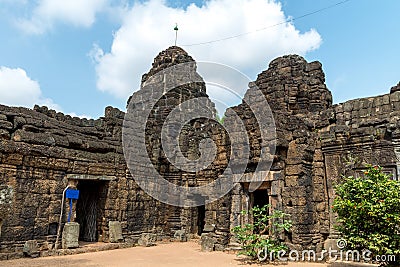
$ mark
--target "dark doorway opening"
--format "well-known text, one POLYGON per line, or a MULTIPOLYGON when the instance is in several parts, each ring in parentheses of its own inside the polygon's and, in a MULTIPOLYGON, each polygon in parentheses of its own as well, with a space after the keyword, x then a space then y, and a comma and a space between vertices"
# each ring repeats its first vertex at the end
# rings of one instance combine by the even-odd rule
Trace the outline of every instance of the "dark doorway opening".
POLYGON ((77 189, 80 190, 79 198, 77 202, 76 213, 76 220, 80 226, 79 240, 84 241, 90 242, 94 242, 98 241, 99 233, 100 226, 102 217, 104 210, 105 198, 104 196, 105 182, 101 181, 93 180, 80 180, 78 183, 77 189))
POLYGON ((269 199, 268 190, 257 190, 253 192, 253 203, 252 207, 253 207, 257 206, 261 208, 269 203, 269 199))
POLYGON ((205 224, 205 205, 202 205, 197 207, 197 219, 198 217, 197 224, 197 233, 200 237, 202 233, 203 233, 205 224))
MULTIPOLYGON (((264 190, 257 190, 252 193, 251 198, 252 203, 251 207, 257 207, 261 208, 269 204, 269 199, 268 190, 264 190)), ((265 227, 258 228, 260 227, 255 227, 253 231, 258 234, 265 234, 263 233, 267 230, 266 229, 265 227)), ((268 215, 269 211, 268 207, 263 213, 264 215, 268 215)), ((254 220, 254 218, 251 219, 254 220)))

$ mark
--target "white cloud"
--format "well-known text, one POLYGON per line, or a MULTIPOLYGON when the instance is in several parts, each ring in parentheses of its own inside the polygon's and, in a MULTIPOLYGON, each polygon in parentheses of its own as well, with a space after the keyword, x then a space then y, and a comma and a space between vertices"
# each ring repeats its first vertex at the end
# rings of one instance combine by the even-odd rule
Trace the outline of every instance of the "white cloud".
POLYGON ((108 1, 106 0, 40 0, 37 5, 33 8, 31 16, 29 19, 19 19, 16 25, 27 33, 37 34, 41 34, 52 28, 55 23, 59 22, 73 25, 79 27, 90 27, 95 21, 96 14, 104 9, 108 6, 108 1))
POLYGON ((287 20, 279 2, 266 0, 209 0, 201 7, 191 4, 186 10, 168 7, 163 0, 151 0, 147 2, 134 4, 126 14, 119 30, 115 33, 111 51, 105 53, 100 47, 94 46, 92 53, 96 58, 97 86, 101 91, 108 92, 120 98, 127 98, 131 93, 139 88, 141 75, 150 69, 153 58, 161 51, 174 44, 175 37, 174 26, 178 22, 178 43, 191 55, 198 61, 211 61, 226 64, 236 68, 253 78, 260 72, 267 68, 268 61, 283 54, 295 53, 303 55, 310 51, 318 48, 321 42, 321 36, 313 29, 301 34, 292 23, 286 23, 273 27, 269 27, 287 20), (248 32, 253 32, 240 37, 205 45, 191 46, 183 45, 210 41, 248 32), (256 31, 266 27, 270 28, 264 30, 256 31))
POLYGON ((94 119, 92 116, 84 114, 81 114, 79 115, 73 112, 69 113, 64 114, 66 115, 70 115, 72 117, 76 117, 90 119, 94 119))
POLYGON ((50 99, 43 97, 40 87, 39 83, 37 81, 33 80, 27 75, 26 71, 20 68, 11 68, 0 66, 0 103, 5 105, 14 106, 23 106, 31 108, 36 104, 41 105, 45 105, 53 109, 58 110, 62 109, 50 99))
MULTIPOLYGON (((20 68, 11 68, 0 66, 0 104, 11 106, 22 106, 30 108, 33 108, 35 104, 42 106, 46 106, 59 112, 63 112, 61 107, 57 104, 50 98, 45 98, 42 93, 39 83, 37 81, 33 80, 27 75, 26 71, 20 68)), ((78 115, 72 112, 73 113, 65 113, 73 117, 77 117, 91 119, 92 117, 84 114, 78 115)))

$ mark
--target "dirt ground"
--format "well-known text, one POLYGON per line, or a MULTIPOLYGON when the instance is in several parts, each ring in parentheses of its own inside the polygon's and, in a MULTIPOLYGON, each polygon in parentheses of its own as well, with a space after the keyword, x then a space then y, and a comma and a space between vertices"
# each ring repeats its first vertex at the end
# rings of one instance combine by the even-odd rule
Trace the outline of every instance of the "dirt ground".
MULTIPOLYGON (((187 242, 185 243, 174 243, 158 244, 152 247, 137 247, 81 254, 53 257, 45 257, 33 259, 20 259, 5 261, 0 261, 0 267, 46 267, 50 266, 59 267, 79 267, 83 266, 94 267, 127 267, 138 266, 142 267, 175 266, 194 266, 198 267, 231 266, 251 266, 256 267, 260 264, 249 264, 245 262, 243 258, 238 257, 234 254, 229 254, 222 252, 201 252, 200 247, 196 242, 187 242)), ((299 267, 326 267, 326 264, 308 263, 291 263, 279 265, 260 265, 263 266, 276 266, 299 267)))

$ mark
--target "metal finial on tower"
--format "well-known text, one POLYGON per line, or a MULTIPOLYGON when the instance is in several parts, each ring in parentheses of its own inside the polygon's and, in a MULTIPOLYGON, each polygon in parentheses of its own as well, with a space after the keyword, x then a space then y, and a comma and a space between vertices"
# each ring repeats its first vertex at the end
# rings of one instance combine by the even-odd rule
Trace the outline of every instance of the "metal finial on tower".
POLYGON ((176 47, 177 41, 178 27, 177 22, 174 28, 175 32, 176 32, 175 45, 176 47))

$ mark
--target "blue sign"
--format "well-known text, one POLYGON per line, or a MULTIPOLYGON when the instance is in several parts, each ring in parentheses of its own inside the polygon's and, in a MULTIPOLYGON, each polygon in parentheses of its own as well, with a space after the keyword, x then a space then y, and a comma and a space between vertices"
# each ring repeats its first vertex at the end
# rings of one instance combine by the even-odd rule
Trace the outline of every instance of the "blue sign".
POLYGON ((75 200, 79 198, 79 190, 73 189, 67 189, 66 192, 66 198, 71 199, 75 199, 75 200))

